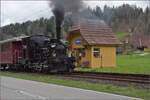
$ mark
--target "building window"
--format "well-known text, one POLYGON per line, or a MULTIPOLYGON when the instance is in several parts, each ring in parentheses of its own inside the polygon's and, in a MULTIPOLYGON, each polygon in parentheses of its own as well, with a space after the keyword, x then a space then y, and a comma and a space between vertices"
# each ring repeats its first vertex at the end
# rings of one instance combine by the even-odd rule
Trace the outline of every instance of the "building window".
POLYGON ((82 39, 76 39, 75 42, 77 44, 82 44, 82 39))
POLYGON ((76 49, 75 47, 71 54, 71 56, 76 57, 76 49))
POLYGON ((85 47, 84 49, 83 47, 83 51, 82 54, 83 52, 82 57, 83 57, 87 56, 86 55, 85 47))
POLYGON ((99 54, 99 48, 94 48, 94 53, 93 51, 94 57, 99 57, 100 52, 99 54))

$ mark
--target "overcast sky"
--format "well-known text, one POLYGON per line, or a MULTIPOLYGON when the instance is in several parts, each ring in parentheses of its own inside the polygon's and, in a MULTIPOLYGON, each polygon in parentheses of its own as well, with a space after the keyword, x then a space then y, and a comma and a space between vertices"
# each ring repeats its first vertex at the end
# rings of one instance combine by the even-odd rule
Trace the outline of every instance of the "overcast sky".
MULTIPOLYGON (((17 22, 21 23, 26 21, 29 20, 35 20, 41 18, 41 17, 48 18, 51 16, 52 16, 52 14, 51 10, 48 5, 49 3, 48 1, 44 1, 40 0, 42 1, 1 1, 1 26, 7 25, 11 23, 15 23, 17 22)), ((127 1, 112 1, 114 0, 108 1, 109 0, 103 1, 98 1, 94 0, 96 1, 85 1, 85 3, 86 5, 91 7, 94 8, 96 6, 101 6, 99 7, 103 8, 105 4, 106 5, 113 7, 111 6, 119 6, 123 4, 126 4, 135 5, 144 9, 149 5, 148 1, 134 1, 136 0, 132 1, 131 0, 127 1)))

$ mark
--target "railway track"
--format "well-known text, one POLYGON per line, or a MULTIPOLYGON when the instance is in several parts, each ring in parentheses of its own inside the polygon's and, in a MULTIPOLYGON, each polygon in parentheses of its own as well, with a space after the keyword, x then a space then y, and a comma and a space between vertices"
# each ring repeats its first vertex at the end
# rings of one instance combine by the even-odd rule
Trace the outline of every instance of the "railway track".
POLYGON ((140 74, 129 74, 117 73, 113 73, 97 72, 73 72, 75 73, 67 74, 62 74, 62 76, 67 77, 80 78, 89 79, 94 80, 92 79, 97 80, 106 80, 110 81, 125 82, 136 83, 141 84, 145 84, 149 85, 150 83, 150 75, 140 74))
MULTIPOLYGON (((105 81, 118 82, 119 85, 121 83, 119 82, 128 83, 134 83, 140 86, 141 85, 148 85, 145 87, 150 88, 150 75, 142 74, 132 74, 120 73, 116 73, 100 72, 86 72, 80 71, 76 71, 72 73, 56 73, 58 74, 54 73, 48 74, 42 73, 26 72, 22 72, 20 73, 26 74, 45 76, 45 75, 48 76, 65 77, 63 78, 75 78, 77 80, 83 80, 85 79, 97 81, 105 81)), ((18 72, 10 71, 9 72, 17 73, 18 72)))

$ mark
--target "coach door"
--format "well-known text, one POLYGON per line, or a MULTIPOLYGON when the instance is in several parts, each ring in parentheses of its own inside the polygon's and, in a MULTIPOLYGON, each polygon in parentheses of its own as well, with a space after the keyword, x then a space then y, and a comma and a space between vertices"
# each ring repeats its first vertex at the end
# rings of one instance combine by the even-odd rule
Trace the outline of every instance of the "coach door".
POLYGON ((14 43, 13 44, 13 56, 14 62, 13 60, 14 64, 16 64, 21 63, 22 57, 22 47, 21 42, 16 42, 14 43))

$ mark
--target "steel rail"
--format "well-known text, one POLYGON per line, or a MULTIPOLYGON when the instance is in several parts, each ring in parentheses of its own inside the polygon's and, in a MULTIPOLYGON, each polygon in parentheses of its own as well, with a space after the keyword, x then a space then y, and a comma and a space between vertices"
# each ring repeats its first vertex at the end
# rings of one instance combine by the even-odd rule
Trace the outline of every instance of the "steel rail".
POLYGON ((65 77, 80 78, 88 79, 93 80, 93 79, 96 80, 106 80, 111 81, 126 82, 136 83, 145 84, 150 84, 150 75, 140 74, 130 74, 114 73, 105 73, 101 72, 103 73, 97 72, 75 72, 71 74, 60 74, 65 77))
POLYGON ((77 74, 84 74, 97 75, 109 75, 107 76, 111 75, 116 76, 131 77, 138 77, 141 78, 139 77, 144 78, 150 78, 150 74, 134 74, 124 73, 120 73, 106 72, 90 72, 80 71, 76 71, 72 73, 77 74))
MULTIPOLYGON (((50 74, 43 73, 39 73, 37 74, 40 75, 53 76, 73 78, 80 79, 85 79, 97 81, 101 81, 103 80, 107 81, 122 82, 133 83, 142 84, 149 85, 150 83, 150 75, 140 74, 135 74, 119 73, 114 73, 98 72, 80 72, 82 71, 78 72, 80 71, 76 72, 76 71, 72 73, 48 73, 50 74)), ((28 74, 34 74, 36 75, 37 73, 31 72, 22 72, 22 73, 30 75, 28 74)), ((11 72, 15 72, 13 71, 8 71, 11 72)))

